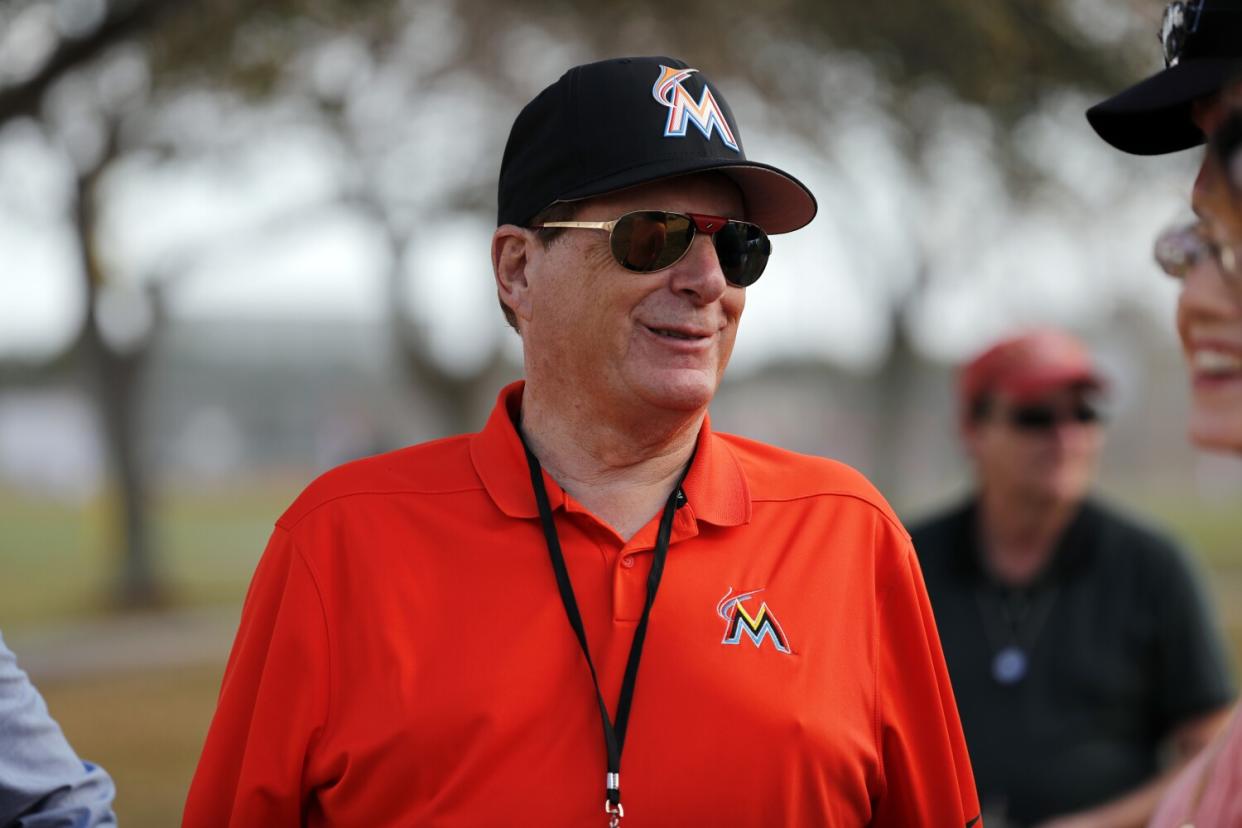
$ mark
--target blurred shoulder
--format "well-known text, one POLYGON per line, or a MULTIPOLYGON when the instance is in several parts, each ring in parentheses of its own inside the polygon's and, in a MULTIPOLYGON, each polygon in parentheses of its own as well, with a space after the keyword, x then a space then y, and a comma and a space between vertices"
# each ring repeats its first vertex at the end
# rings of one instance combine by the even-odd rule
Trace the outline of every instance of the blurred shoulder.
POLYGON ((1141 515, 1115 503, 1091 497, 1083 504, 1083 517, 1095 527, 1102 540, 1101 547, 1111 552, 1117 563, 1130 567, 1137 566, 1148 568, 1159 575, 1188 570, 1192 567, 1183 545, 1168 529, 1149 517, 1141 515))
POLYGON ((966 556, 973 556, 973 528, 976 503, 973 495, 967 499, 926 515, 910 523, 911 540, 929 585, 939 581, 942 574, 946 577, 959 571, 959 563, 966 556))
POLYGON ((393 495, 444 494, 477 490, 483 487, 471 461, 470 450, 470 435, 459 435, 416 445, 349 462, 325 472, 308 485, 278 520, 277 525, 285 529, 291 529, 306 516, 326 505, 356 498, 389 496, 393 495))
POLYGON ((973 497, 963 501, 922 516, 910 522, 910 533, 917 549, 939 547, 951 541, 955 542, 959 539, 962 532, 963 523, 971 521, 975 505, 973 497))

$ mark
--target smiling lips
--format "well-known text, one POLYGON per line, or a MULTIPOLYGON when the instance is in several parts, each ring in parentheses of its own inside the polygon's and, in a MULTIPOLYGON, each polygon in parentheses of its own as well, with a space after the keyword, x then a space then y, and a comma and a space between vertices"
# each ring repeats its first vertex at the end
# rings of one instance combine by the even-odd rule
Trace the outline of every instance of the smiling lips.
POLYGON ((695 341, 709 338, 714 335, 714 332, 701 330, 690 328, 675 328, 659 327, 648 325, 644 326, 654 334, 660 337, 678 340, 689 341, 695 341))
POLYGON ((1242 379, 1242 349, 1218 346, 1199 345, 1192 348, 1189 354, 1189 360, 1197 382, 1217 383, 1242 379))

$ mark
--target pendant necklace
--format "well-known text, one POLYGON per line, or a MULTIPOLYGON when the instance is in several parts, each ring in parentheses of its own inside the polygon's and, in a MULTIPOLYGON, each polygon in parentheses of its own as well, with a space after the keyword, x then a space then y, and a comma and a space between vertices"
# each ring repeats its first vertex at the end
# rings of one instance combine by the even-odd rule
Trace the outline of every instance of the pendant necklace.
POLYGON ((1001 590, 986 586, 975 591, 985 634, 992 650, 991 673, 994 680, 1002 686, 1014 686, 1023 681, 1029 672, 1031 652, 1059 594, 1059 588, 1043 589, 1034 594, 1027 590, 1001 590), (999 609, 999 613, 991 613, 986 604, 993 600, 999 609), (992 620, 998 614, 1003 624, 995 625, 992 620))

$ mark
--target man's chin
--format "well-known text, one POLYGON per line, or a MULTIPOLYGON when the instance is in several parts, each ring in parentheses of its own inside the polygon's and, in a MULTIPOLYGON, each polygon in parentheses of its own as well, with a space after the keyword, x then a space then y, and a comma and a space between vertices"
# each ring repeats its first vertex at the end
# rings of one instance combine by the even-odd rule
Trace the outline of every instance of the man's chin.
POLYGON ((714 377, 710 377, 699 371, 681 370, 661 372, 657 375, 642 377, 640 382, 636 383, 636 395, 650 406, 670 411, 692 413, 706 409, 714 397, 717 389, 717 383, 714 377))
POLYGON ((1041 479, 1028 481, 1027 485, 1022 488, 1024 499, 1033 504, 1040 503, 1049 506, 1061 506, 1077 504, 1088 495, 1090 487, 1090 478, 1085 479, 1075 476, 1059 477, 1055 475, 1049 475, 1041 479))

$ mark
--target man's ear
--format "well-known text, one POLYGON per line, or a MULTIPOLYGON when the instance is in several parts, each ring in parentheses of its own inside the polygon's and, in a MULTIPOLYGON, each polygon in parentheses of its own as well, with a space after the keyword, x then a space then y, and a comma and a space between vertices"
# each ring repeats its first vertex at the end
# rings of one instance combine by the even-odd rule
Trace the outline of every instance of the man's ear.
POLYGON ((513 225, 500 225, 493 234, 491 251, 494 275, 500 301, 519 320, 530 318, 531 298, 527 270, 530 265, 534 246, 538 244, 532 231, 513 225))

